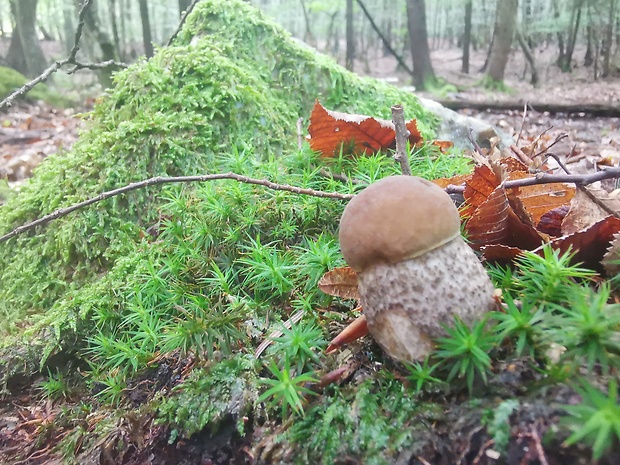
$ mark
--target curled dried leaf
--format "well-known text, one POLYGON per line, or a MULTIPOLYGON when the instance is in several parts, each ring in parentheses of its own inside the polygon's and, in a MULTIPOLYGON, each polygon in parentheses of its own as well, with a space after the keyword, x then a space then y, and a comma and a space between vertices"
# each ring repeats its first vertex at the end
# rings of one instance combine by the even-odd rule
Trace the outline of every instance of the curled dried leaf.
POLYGON ((349 267, 342 267, 340 268, 336 268, 324 274, 318 284, 318 288, 323 292, 329 295, 346 299, 354 299, 359 300, 358 283, 357 273, 349 267))

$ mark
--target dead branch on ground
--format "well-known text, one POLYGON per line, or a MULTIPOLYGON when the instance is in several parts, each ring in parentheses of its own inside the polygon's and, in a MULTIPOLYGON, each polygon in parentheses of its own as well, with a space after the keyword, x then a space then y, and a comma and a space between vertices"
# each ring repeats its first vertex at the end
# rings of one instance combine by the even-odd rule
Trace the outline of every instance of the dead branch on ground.
POLYGON ((304 195, 342 200, 350 200, 354 195, 334 192, 325 192, 283 184, 274 183, 268 180, 252 178, 234 173, 233 172, 195 176, 163 177, 154 177, 143 181, 132 183, 123 187, 104 192, 96 196, 65 208, 60 208, 45 216, 14 229, 10 232, 0 237, 0 244, 24 232, 54 220, 66 216, 72 212, 92 204, 135 190, 150 186, 163 184, 212 181, 222 179, 229 179, 244 183, 264 186, 273 190, 286 191, 300 195, 304 195))

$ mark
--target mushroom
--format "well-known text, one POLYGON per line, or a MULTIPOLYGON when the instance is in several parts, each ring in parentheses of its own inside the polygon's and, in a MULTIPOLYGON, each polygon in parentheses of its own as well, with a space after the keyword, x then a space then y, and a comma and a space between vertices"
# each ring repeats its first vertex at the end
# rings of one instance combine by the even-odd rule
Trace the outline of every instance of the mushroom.
POLYGON ((442 325, 452 325, 455 315, 468 324, 481 317, 495 306, 493 285, 477 257, 460 235, 460 216, 450 197, 438 186, 422 178, 411 176, 391 176, 372 184, 352 199, 346 207, 340 222, 339 238, 342 253, 348 265, 357 272, 360 298, 370 334, 389 356, 400 361, 422 360, 433 348, 432 339, 446 334, 442 325))

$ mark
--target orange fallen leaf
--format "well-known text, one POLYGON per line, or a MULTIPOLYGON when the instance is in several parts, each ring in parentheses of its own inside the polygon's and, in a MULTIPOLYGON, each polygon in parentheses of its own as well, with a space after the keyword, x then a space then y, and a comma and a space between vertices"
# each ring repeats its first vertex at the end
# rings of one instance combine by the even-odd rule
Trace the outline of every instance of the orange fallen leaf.
MULTIPOLYGON (((312 111, 309 129, 310 138, 309 142, 312 150, 319 152, 325 157, 337 157, 341 149, 344 155, 359 155, 370 154, 393 147, 395 143, 395 130, 392 122, 363 115, 357 115, 327 110, 317 101, 312 111)), ((410 133, 409 140, 413 146, 423 141, 415 120, 411 120, 405 124, 410 133)))

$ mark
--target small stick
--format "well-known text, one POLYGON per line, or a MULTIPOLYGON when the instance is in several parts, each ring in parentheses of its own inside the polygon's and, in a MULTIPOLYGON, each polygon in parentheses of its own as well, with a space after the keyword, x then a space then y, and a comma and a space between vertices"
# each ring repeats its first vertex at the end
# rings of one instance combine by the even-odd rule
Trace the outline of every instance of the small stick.
POLYGON ((264 186, 270 189, 290 192, 301 195, 305 195, 342 200, 349 200, 353 198, 353 194, 343 194, 335 192, 326 192, 286 185, 274 183, 268 180, 251 178, 234 173, 229 172, 227 173, 212 174, 199 176, 155 177, 139 182, 132 183, 123 187, 102 193, 96 196, 65 208, 60 208, 48 215, 16 228, 10 232, 0 237, 0 243, 7 241, 9 239, 35 227, 65 216, 74 211, 97 202, 138 189, 154 185, 174 183, 197 182, 203 182, 221 179, 231 179, 239 182, 264 186))
POLYGON ((482 156, 484 156, 481 148, 475 140, 473 136, 473 128, 469 128, 468 134, 468 138, 474 148, 475 151, 482 156))
POLYGON ((525 121, 526 121, 528 105, 528 102, 525 102, 524 104, 522 122, 521 120, 521 125, 515 145, 519 146, 518 145, 524 128, 525 121))
POLYGON ((298 145, 298 149, 301 150, 303 146, 303 137, 302 128, 303 118, 299 117, 297 121, 297 127, 298 145))
POLYGON ((395 136, 396 146, 394 157, 400 164, 402 175, 412 175, 407 152, 407 141, 410 134, 406 126, 404 118, 404 110, 402 105, 394 105, 391 107, 392 117, 392 121, 394 125, 396 137, 395 136))

